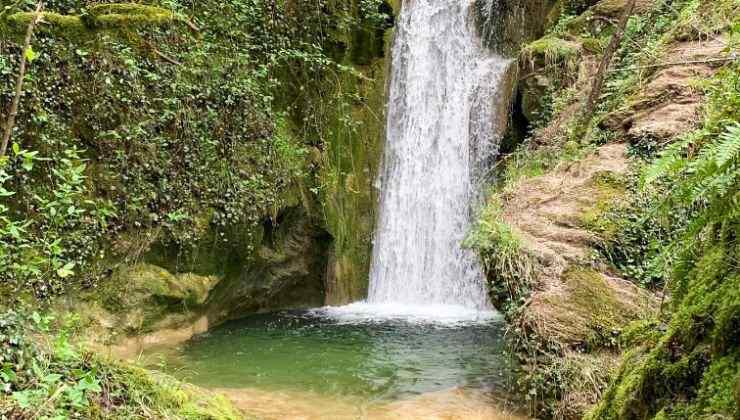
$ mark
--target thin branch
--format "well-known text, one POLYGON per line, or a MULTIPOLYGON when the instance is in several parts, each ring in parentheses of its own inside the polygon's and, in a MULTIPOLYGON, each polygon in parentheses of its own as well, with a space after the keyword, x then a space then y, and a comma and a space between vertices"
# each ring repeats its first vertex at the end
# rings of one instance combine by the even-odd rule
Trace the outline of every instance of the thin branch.
POLYGON ((21 59, 19 71, 15 87, 15 95, 11 104, 10 112, 5 125, 4 132, 0 149, 0 159, 4 157, 6 152, 9 141, 14 127, 21 95, 23 82, 25 77, 27 60, 26 56, 31 44, 34 28, 40 21, 42 17, 43 2, 39 1, 35 10, 34 16, 28 26, 21 55, 21 59))
POLYGON ((182 66, 182 63, 166 55, 160 51, 149 42, 148 41, 144 41, 145 44, 151 49, 153 53, 167 62, 173 64, 173 65, 182 66))
POLYGON ((200 30, 191 19, 183 19, 183 21, 189 28, 195 32, 200 32, 200 30))

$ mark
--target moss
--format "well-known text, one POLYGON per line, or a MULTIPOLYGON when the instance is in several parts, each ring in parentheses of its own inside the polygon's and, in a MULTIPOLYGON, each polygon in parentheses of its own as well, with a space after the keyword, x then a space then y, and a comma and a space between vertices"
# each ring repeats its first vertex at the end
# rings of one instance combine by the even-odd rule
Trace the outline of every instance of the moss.
POLYGON ((740 353, 738 349, 735 323, 740 315, 740 276, 736 273, 728 273, 727 257, 720 246, 715 245, 706 251, 687 274, 688 284, 675 286, 681 290, 674 292, 674 312, 666 332, 654 347, 631 349, 633 357, 625 362, 620 375, 604 399, 590 415, 590 419, 656 418, 661 416, 697 418, 702 416, 721 415, 732 416, 737 410, 733 395, 734 382, 740 373, 740 353))
POLYGON ((626 348, 642 346, 654 346, 662 336, 665 331, 664 327, 658 320, 648 318, 632 322, 624 328, 620 337, 620 342, 621 346, 626 348))
MULTIPOLYGON (((223 397, 197 388, 193 386, 183 384, 166 375, 155 373, 119 362, 113 362, 99 359, 95 362, 108 376, 108 386, 114 389, 123 387, 126 391, 126 406, 120 407, 112 413, 108 413, 106 418, 126 418, 140 410, 163 417, 168 417, 194 419, 239 419, 244 417, 223 397)), ((105 409, 101 407, 103 415, 105 409)))
POLYGON ((574 69, 576 65, 576 60, 581 50, 578 43, 560 38, 555 36, 546 36, 524 46, 522 50, 522 57, 532 65, 538 62, 547 66, 562 66, 569 69, 574 69))
POLYGON ((202 276, 191 273, 174 275, 165 269, 151 264, 134 264, 136 265, 119 267, 113 276, 93 292, 83 296, 83 301, 90 303, 78 305, 80 309, 88 312, 96 307, 96 302, 100 302, 104 310, 89 314, 92 321, 102 325, 111 324, 111 334, 116 335, 122 332, 132 335, 153 331, 160 322, 166 322, 168 327, 183 322, 202 311, 211 291, 221 279, 214 276, 202 276))
POLYGON ((567 343, 576 343, 580 341, 585 348, 591 350, 603 347, 615 347, 618 343, 617 338, 623 326, 640 315, 636 308, 621 302, 602 274, 592 268, 573 266, 564 272, 561 279, 566 288, 565 292, 548 296, 545 300, 550 307, 549 333, 567 343))
POLYGON ((582 39, 582 46, 584 50, 590 53, 595 54, 599 54, 603 52, 604 45, 601 39, 588 37, 582 39))
POLYGON ((325 111, 326 125, 322 134, 325 138, 327 147, 322 157, 323 163, 319 176, 323 187, 322 194, 323 210, 328 229, 334 240, 335 281, 340 285, 336 290, 343 290, 340 296, 328 296, 329 301, 333 304, 340 304, 363 298, 366 294, 372 244, 371 239, 374 228, 376 196, 373 184, 378 174, 384 131, 384 105, 387 64, 386 60, 377 60, 370 65, 362 69, 366 79, 345 76, 329 89, 339 98, 354 90, 365 99, 350 106, 339 106, 325 111), (346 125, 347 114, 356 124, 346 125))
MULTIPOLYGON (((178 18, 174 13, 162 8, 137 4, 103 4, 90 7, 87 14, 79 15, 66 15, 53 12, 42 12, 43 22, 41 29, 56 31, 67 36, 74 34, 81 35, 95 29, 123 29, 146 26, 163 26, 171 23, 178 18)), ((17 12, 8 16, 6 20, 12 30, 18 33, 25 32, 28 25, 35 16, 34 12, 17 12)))
POLYGON ((592 192, 593 204, 584 208, 580 216, 581 224, 586 228, 598 234, 603 241, 607 241, 614 236, 618 227, 616 223, 607 216, 615 209, 619 207, 627 194, 627 180, 623 177, 608 171, 604 171, 594 175, 592 179, 587 186, 592 192))
POLYGON ((137 15, 143 17, 149 17, 153 19, 158 19, 164 16, 169 16, 171 19, 173 15, 172 11, 158 7, 134 3, 111 3, 109 4, 98 4, 92 6, 87 9, 88 13, 94 16, 109 15, 109 14, 130 15, 137 15))
MULTIPOLYGON (((79 16, 67 15, 51 12, 42 12, 44 23, 41 28, 51 27, 53 29, 57 29, 66 33, 82 33, 87 29, 83 21, 79 16)), ((17 33, 23 33, 36 15, 32 12, 18 12, 8 16, 6 20, 12 30, 17 33)))

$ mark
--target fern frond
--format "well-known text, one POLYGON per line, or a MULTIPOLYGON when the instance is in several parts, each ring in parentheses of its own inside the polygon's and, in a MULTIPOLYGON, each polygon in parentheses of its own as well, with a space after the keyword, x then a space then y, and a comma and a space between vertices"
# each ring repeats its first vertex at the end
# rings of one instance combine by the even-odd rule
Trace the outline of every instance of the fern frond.
POLYGON ((680 172, 687 163, 687 160, 678 153, 673 151, 662 156, 651 165, 647 169, 643 177, 642 182, 643 188, 651 185, 661 178, 670 175, 680 172))
POLYGON ((720 135, 719 141, 716 145, 716 154, 715 161, 717 165, 721 167, 728 163, 737 159, 740 157, 740 123, 736 122, 726 128, 726 131, 720 135))

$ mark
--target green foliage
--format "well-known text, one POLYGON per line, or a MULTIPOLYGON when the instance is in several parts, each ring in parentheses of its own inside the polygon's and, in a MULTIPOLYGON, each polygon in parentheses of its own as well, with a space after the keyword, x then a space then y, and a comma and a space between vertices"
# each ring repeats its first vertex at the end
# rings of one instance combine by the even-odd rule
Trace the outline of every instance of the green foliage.
POLYGON ((517 147, 515 151, 505 157, 498 168, 496 185, 496 189, 505 195, 510 194, 514 191, 518 182, 524 179, 543 175, 561 165, 576 161, 594 150, 591 146, 585 147, 573 142, 569 142, 563 145, 547 145, 538 147, 529 139, 517 147))
POLYGON ((661 157, 645 169, 641 182, 633 181, 628 206, 615 208, 603 216, 601 234, 606 238, 603 250, 608 259, 630 278, 645 286, 658 287, 664 285, 679 254, 687 247, 716 227, 731 229, 738 212, 737 166, 740 147, 740 130, 736 111, 740 105, 740 97, 733 87, 739 81, 733 67, 722 71, 707 87, 707 118, 702 129, 685 135, 664 151, 661 157))
POLYGON ((14 142, 11 157, 0 164, 0 196, 5 197, 7 205, 0 203, 0 276, 6 281, 5 288, 11 285, 17 288, 30 287, 37 295, 44 296, 60 291, 65 287, 65 279, 75 274, 77 267, 84 268, 88 261, 95 258, 99 250, 95 243, 107 232, 109 219, 116 216, 110 202, 101 198, 90 197, 85 175, 86 163, 80 156, 81 151, 73 147, 64 150, 62 155, 54 159, 42 157, 36 152, 23 151, 18 144, 14 142), (34 175, 34 170, 42 170, 47 173, 48 180, 44 188, 36 188, 25 203, 19 202, 18 197, 22 193, 12 189, 14 181, 30 180, 34 175), (34 217, 17 217, 32 208, 34 217))
POLYGON ((503 220, 501 199, 494 194, 489 200, 472 231, 466 239, 464 245, 476 251, 481 258, 486 272, 489 277, 489 292, 495 305, 499 308, 509 317, 521 306, 529 295, 535 279, 534 264, 534 257, 526 253, 522 248, 521 240, 508 224, 503 220))
POLYGON ((735 88, 739 80, 737 65, 731 65, 719 73, 710 83, 703 127, 695 132, 689 133, 670 147, 644 172, 644 187, 651 200, 647 211, 654 213, 653 220, 668 220, 670 235, 656 235, 665 245, 655 255, 671 262, 662 266, 667 273, 666 282, 671 294, 670 309, 672 313, 666 331, 653 346, 633 348, 617 379, 590 418, 598 419, 623 418, 699 418, 711 416, 731 416, 738 411, 733 395, 734 384, 740 373, 740 345, 736 333, 740 320, 740 282, 737 239, 740 228, 740 190, 737 185, 740 161, 739 92, 735 88))
POLYGON ((520 378, 517 385, 523 390, 524 398, 532 413, 536 413, 537 418, 579 418, 585 409, 598 399, 603 389, 607 386, 615 368, 613 356, 607 353, 603 354, 582 354, 574 352, 569 352, 564 355, 549 353, 539 355, 536 362, 529 366, 525 367, 526 374, 520 378))
POLYGON ((531 61, 537 56, 541 56, 547 66, 563 66, 571 70, 577 64, 576 60, 579 49, 579 44, 558 38, 554 36, 548 36, 539 39, 527 45, 522 49, 522 53, 525 58, 531 61))
MULTIPOLYGON (((671 61, 665 54, 670 45, 678 40, 707 39, 732 27, 733 16, 737 17, 740 7, 734 0, 709 1, 705 0, 682 0, 672 2, 660 1, 651 6, 646 13, 631 17, 626 28, 625 37, 613 60, 612 67, 606 81, 602 97, 597 108, 599 115, 593 120, 597 125, 602 115, 619 109, 635 100, 643 81, 648 79, 661 68, 653 66, 657 62, 671 61)), ((645 138, 635 142, 633 146, 638 155, 651 158, 665 146, 650 138, 645 138)))
MULTIPOLYGON (((331 148, 326 132, 325 108, 345 109, 359 101, 356 91, 328 92, 321 88, 340 79, 351 88, 366 77, 352 67, 352 43, 357 41, 356 33, 367 33, 375 41, 388 24, 383 1, 367 0, 355 4, 307 0, 272 3, 262 0, 215 2, 163 1, 145 5, 136 3, 92 4, 77 0, 52 0, 45 2, 47 24, 40 25, 32 46, 36 56, 29 69, 13 139, 26 155, 12 155, 0 178, 5 197, 0 197, 0 239, 5 245, 0 253, 0 273, 11 281, 3 285, 13 290, 30 290, 42 297, 80 286, 88 288, 104 277, 112 262, 146 256, 147 246, 156 243, 176 256, 177 265, 196 266, 194 248, 204 244, 248 256, 259 239, 262 221, 286 207, 309 203, 304 190, 317 189, 316 166, 325 164, 313 152, 331 148), (39 161, 31 171, 22 168, 32 153, 39 161), (128 241, 141 233, 149 239, 143 244, 128 241)), ((16 24, 5 14, 0 24, 2 56, 0 66, 0 108, 9 104, 20 55, 16 24)), ((9 15, 27 16, 27 10, 9 9, 9 15)), ((327 155, 332 164, 344 152, 327 155)), ((358 125, 347 117, 342 126, 358 125)))
POLYGON ((75 345, 74 338, 78 324, 76 317, 68 317, 54 324, 54 318, 33 312, 29 317, 22 312, 6 311, 0 315, 0 415, 16 419, 80 418, 93 419, 168 418, 199 419, 236 419, 241 417, 226 401, 188 388, 171 378, 103 359, 75 345), (45 342, 39 341, 44 336, 45 342))

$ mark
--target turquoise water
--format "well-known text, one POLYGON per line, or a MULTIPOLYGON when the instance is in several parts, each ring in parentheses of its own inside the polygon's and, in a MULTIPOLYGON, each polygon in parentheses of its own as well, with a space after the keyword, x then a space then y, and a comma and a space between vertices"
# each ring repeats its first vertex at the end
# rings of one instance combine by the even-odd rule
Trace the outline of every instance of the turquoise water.
POLYGON ((291 390, 325 395, 359 397, 368 400, 394 400, 427 393, 461 387, 493 389, 504 387, 510 365, 503 353, 503 326, 500 320, 493 319, 471 323, 440 324, 387 319, 383 320, 349 321, 335 318, 322 313, 303 311, 256 315, 223 325, 180 346, 167 359, 167 368, 183 379, 198 385, 211 388, 247 388, 271 391, 291 390))

